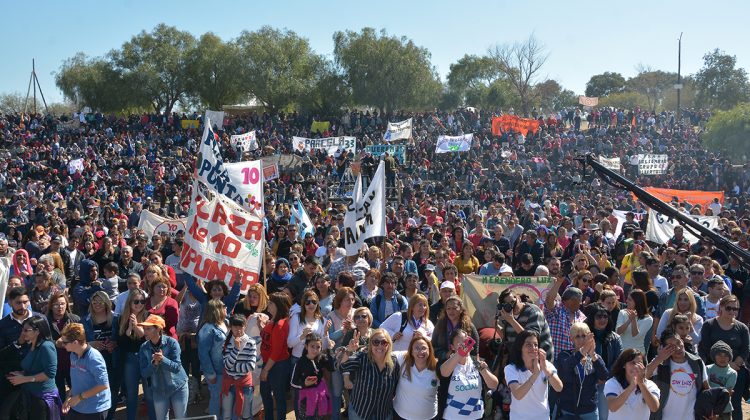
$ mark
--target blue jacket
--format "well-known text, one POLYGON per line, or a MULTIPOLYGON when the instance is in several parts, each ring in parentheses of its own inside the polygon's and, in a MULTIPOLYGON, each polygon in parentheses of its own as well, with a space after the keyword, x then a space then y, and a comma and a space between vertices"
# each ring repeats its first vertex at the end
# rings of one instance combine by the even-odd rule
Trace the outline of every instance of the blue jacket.
POLYGON ((210 380, 222 375, 223 371, 223 349, 226 338, 226 333, 214 324, 206 323, 200 329, 197 334, 198 354, 202 373, 210 380))
POLYGON ((186 384, 187 380, 187 376, 181 364, 179 343, 174 339, 166 335, 162 335, 160 345, 164 358, 160 364, 156 366, 151 362, 155 347, 150 340, 146 341, 141 347, 139 353, 139 362, 141 375, 145 380, 147 386, 151 387, 153 392, 166 396, 170 396, 186 384))
MULTIPOLYGON (((381 288, 376 296, 376 297, 371 300, 370 309, 373 316, 373 320, 372 327, 377 329, 386 318, 385 313, 385 299, 381 288)), ((408 302, 405 297, 396 292, 395 291, 391 299, 394 312, 402 311, 408 309, 408 302)))
MULTIPOLYGON (((188 289, 200 304, 202 308, 205 306, 209 299, 209 295, 205 292, 197 285, 195 277, 188 275, 184 276, 185 282, 188 287, 188 289)), ((227 313, 232 313, 240 294, 241 282, 234 282, 234 283, 228 294, 222 298, 222 302, 226 305, 227 313)))
POLYGON ((90 297, 97 291, 104 291, 100 286, 91 286, 92 281, 90 271, 93 266, 97 266, 97 263, 92 260, 85 259, 81 261, 79 268, 79 281, 73 289, 72 291, 72 295, 74 306, 78 308, 77 313, 82 314, 86 312, 82 308, 88 308, 90 297))
POLYGON ((558 355, 556 366, 558 370, 558 375, 565 386, 567 391, 559 394, 559 404, 561 409, 574 414, 585 414, 597 410, 597 390, 596 386, 598 381, 604 381, 608 378, 609 374, 602 358, 598 357, 596 362, 593 362, 594 371, 583 377, 583 381, 581 381, 582 367, 580 363, 583 356, 579 351, 565 350, 558 355))

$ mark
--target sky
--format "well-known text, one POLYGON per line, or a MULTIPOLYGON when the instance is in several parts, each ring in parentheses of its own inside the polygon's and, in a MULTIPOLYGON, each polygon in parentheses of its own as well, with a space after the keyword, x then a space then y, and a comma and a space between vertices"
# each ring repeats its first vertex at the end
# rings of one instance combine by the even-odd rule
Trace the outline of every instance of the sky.
POLYGON ((682 75, 694 74, 701 68, 703 55, 717 48, 737 57, 737 65, 750 71, 750 25, 746 22, 750 11, 750 0, 725 0, 720 5, 692 0, 633 0, 626 2, 588 1, 471 1, 416 0, 406 1, 379 0, 375 2, 327 0, 319 1, 261 1, 125 0, 116 1, 86 0, 37 0, 33 4, 17 1, 3 2, 3 13, 7 18, 0 27, 5 52, 0 70, 0 94, 13 93, 27 94, 32 59, 36 59, 36 73, 48 103, 64 101, 54 82, 54 74, 66 59, 81 51, 91 57, 102 56, 142 31, 150 31, 161 22, 190 32, 197 37, 206 32, 213 32, 225 40, 234 39, 244 30, 253 31, 265 25, 291 30, 308 39, 316 52, 332 58, 334 32, 372 27, 386 30, 389 34, 408 37, 431 52, 432 62, 444 81, 451 65, 466 54, 485 54, 490 46, 524 41, 532 34, 546 47, 549 57, 540 74, 542 78, 555 79, 565 88, 582 95, 591 76, 608 71, 620 72, 625 78, 634 76, 638 65, 671 72, 677 72, 677 40, 682 32, 682 75))

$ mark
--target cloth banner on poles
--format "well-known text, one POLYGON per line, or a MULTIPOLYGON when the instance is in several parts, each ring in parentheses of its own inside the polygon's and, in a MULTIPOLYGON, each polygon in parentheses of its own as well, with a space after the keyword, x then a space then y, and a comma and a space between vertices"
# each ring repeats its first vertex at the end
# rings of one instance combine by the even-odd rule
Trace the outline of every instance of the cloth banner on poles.
MULTIPOLYGON (((617 220, 617 225, 615 226, 614 237, 616 240, 621 233, 623 224, 627 221, 626 215, 628 211, 624 210, 613 210, 612 214, 617 220)), ((645 213, 634 213, 634 221, 638 222, 640 223, 645 215, 645 213)))
MULTIPOLYGON (((213 194, 213 198, 209 199, 194 191, 194 198, 188 219, 188 227, 180 260, 180 268, 185 272, 203 280, 221 279, 231 288, 236 274, 239 274, 242 282, 241 290, 245 292, 250 285, 258 282, 261 265, 264 226, 261 218, 243 208, 233 201, 219 194, 213 194)), ((198 187, 199 182, 195 182, 194 188, 198 187)))
POLYGON ((385 162, 381 160, 366 193, 362 195, 362 185, 361 174, 357 176, 351 200, 348 204, 344 220, 344 230, 343 234, 345 242, 346 256, 356 255, 366 240, 370 238, 386 236, 386 228, 385 207, 386 203, 385 192, 385 162))
POLYGON ((599 157, 599 162, 605 167, 616 172, 620 172, 621 168, 621 163, 620 158, 609 158, 599 157))
MULTIPOLYGON (((647 187, 643 189, 665 203, 670 203, 676 197, 680 203, 685 202, 689 203, 694 206, 699 204, 704 212, 712 202, 714 198, 718 198, 720 202, 723 206, 725 199, 724 191, 681 190, 651 187, 647 187)), ((636 200, 638 198, 633 195, 636 200)))
POLYGON ((213 131, 209 119, 208 123, 204 124, 204 131, 196 162, 196 177, 219 194, 225 195, 230 199, 252 211, 263 211, 263 186, 261 160, 224 164, 220 152, 218 137, 213 131))
POLYGON ((78 159, 70 160, 68 164, 68 170, 71 175, 76 173, 77 172, 83 172, 84 168, 84 161, 83 157, 78 159))
POLYGON ((311 126, 311 132, 314 133, 321 133, 321 134, 329 130, 330 126, 330 122, 328 121, 313 121, 313 122, 311 126))
POLYGON ((638 154, 638 170, 640 175, 660 175, 665 174, 668 168, 668 155, 664 154, 638 154))
POLYGON ((219 130, 223 130, 223 126, 225 113, 224 111, 214 111, 206 109, 204 115, 204 122, 211 121, 212 124, 217 126, 219 130))
POLYGON ((592 97, 580 96, 578 97, 579 101, 579 104, 585 106, 589 107, 593 107, 598 105, 598 97, 592 97))
POLYGON ((529 119, 521 118, 515 115, 506 114, 492 119, 492 135, 500 137, 504 132, 506 133, 511 131, 515 132, 519 132, 527 136, 529 131, 535 133, 539 130, 540 122, 535 119, 529 119))
POLYGON ((407 139, 411 138, 412 134, 412 117, 404 121, 393 123, 388 123, 387 129, 384 136, 384 141, 393 141, 401 139, 407 139))
POLYGON ((342 136, 338 137, 332 137, 315 139, 299 137, 293 137, 293 144, 294 150, 309 152, 312 149, 325 149, 329 156, 335 156, 337 151, 344 149, 353 154, 356 153, 356 138, 348 136, 342 136))
POLYGON ((471 133, 460 136, 446 136, 442 135, 438 137, 435 153, 441 154, 442 153, 464 152, 470 150, 473 138, 473 134, 471 133))
POLYGON ((291 209, 291 214, 290 223, 294 224, 298 226, 299 237, 303 239, 307 233, 314 235, 315 233, 315 227, 310 218, 304 207, 299 199, 297 199, 295 205, 291 209))
POLYGON ((154 235, 160 233, 164 233, 173 238, 174 238, 179 230, 186 231, 187 218, 170 219, 162 217, 147 210, 142 210, 138 224, 138 228, 143 230, 146 235, 150 238, 154 235))
POLYGON ((402 144, 397 145, 370 145, 365 147, 365 151, 371 153, 374 157, 378 158, 385 154, 386 152, 393 156, 400 164, 405 165, 406 163, 406 147, 402 144))
POLYGON ((199 120, 181 120, 181 125, 182 129, 190 129, 188 128, 197 129, 199 126, 199 120))
POLYGON ((231 135, 231 145, 236 149, 240 149, 245 152, 249 152, 258 149, 258 144, 255 130, 246 133, 238 135, 231 135))
POLYGON ((498 299, 500 293, 506 289, 513 289, 515 296, 527 295, 531 302, 542 308, 548 291, 553 283, 553 277, 519 277, 485 276, 469 274, 463 276, 461 287, 461 298, 467 313, 472 314, 472 322, 477 329, 495 327, 498 299))
MULTIPOLYGON (((679 222, 675 219, 661 214, 650 208, 648 222, 646 230, 646 240, 661 244, 665 243, 674 236, 674 227, 679 226, 679 222)), ((719 227, 719 216, 707 216, 685 215, 698 223, 711 230, 719 227)), ((691 244, 697 243, 700 239, 685 229, 684 236, 691 244)))

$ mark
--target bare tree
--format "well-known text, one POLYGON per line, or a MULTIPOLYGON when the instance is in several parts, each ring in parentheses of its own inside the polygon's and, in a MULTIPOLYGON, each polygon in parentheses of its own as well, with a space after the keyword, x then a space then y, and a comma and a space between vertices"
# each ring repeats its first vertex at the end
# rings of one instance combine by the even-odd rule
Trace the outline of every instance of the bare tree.
POLYGON ((539 73, 549 56, 544 46, 532 35, 526 41, 512 44, 497 45, 489 49, 488 53, 501 73, 505 74, 517 92, 521 100, 523 114, 528 116, 534 97, 534 85, 539 77, 539 73))

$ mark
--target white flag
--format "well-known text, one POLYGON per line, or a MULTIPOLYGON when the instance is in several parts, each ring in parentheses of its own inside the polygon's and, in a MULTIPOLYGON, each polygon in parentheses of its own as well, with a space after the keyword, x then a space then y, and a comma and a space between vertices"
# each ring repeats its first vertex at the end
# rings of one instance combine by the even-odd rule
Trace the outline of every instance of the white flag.
POLYGON ((388 123, 387 129, 384 136, 384 141, 394 141, 400 139, 407 139, 411 138, 412 134, 412 117, 404 121, 393 123, 388 123))
POLYGON ((187 218, 170 219, 162 217, 147 210, 142 210, 138 224, 138 228, 143 230, 146 235, 150 238, 155 234, 160 233, 165 233, 173 238, 179 230, 186 231, 187 218))
POLYGON ((347 256, 356 255, 366 240, 370 238, 386 236, 385 207, 386 200, 385 195, 385 170, 384 161, 381 161, 365 194, 361 195, 362 188, 361 175, 357 177, 351 200, 348 205, 344 220, 344 231, 345 247, 347 256))
MULTIPOLYGON (((665 243, 674 236, 674 228, 680 224, 676 219, 665 216, 650 208, 648 222, 646 232, 646 240, 661 244, 665 243)), ((698 223, 711 230, 719 227, 719 216, 714 216, 686 215, 698 223)), ((697 243, 700 239, 685 229, 684 236, 691 244, 697 243)))
POLYGON ((295 204, 291 209, 291 217, 290 222, 298 226, 299 237, 303 239, 307 233, 314 235, 315 233, 315 227, 300 200, 298 199, 295 204))
POLYGON ((223 126, 225 111, 214 111, 206 109, 204 115, 204 123, 209 120, 210 120, 212 124, 217 126, 219 130, 223 130, 223 126))
POLYGON ((473 134, 471 133, 460 136, 446 136, 442 135, 438 137, 435 153, 448 153, 469 151, 473 140, 473 134))
POLYGON ((614 171, 619 173, 621 168, 621 163, 620 158, 611 158, 599 157, 599 162, 606 168, 614 171))
POLYGON ((255 130, 246 133, 238 135, 231 135, 231 144, 234 148, 239 149, 245 152, 249 152, 258 149, 258 145, 255 130))

